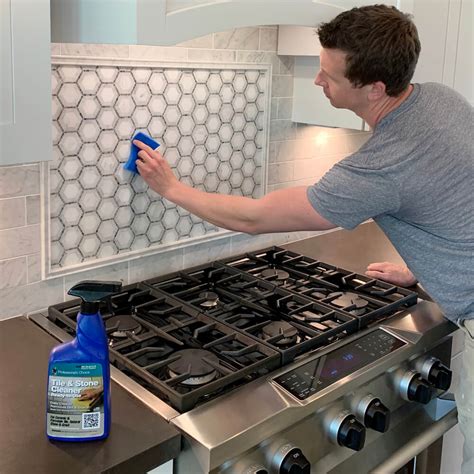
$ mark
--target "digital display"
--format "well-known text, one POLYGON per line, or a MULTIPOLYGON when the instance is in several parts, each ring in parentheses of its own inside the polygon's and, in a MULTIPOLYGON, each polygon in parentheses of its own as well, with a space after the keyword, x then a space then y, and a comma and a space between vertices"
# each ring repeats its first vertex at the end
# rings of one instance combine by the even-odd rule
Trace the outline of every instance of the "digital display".
POLYGON ((353 372, 373 362, 405 345, 405 342, 380 329, 378 329, 365 336, 311 361, 274 379, 274 381, 301 400, 306 399, 314 394, 353 372))

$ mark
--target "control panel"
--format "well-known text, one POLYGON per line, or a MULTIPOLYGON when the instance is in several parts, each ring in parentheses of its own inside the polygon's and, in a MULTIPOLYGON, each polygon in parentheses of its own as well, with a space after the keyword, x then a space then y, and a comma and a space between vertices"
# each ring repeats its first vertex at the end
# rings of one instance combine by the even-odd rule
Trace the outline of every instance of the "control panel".
POLYGON ((407 343, 381 329, 377 329, 363 337, 347 344, 308 362, 273 379, 278 384, 299 400, 305 400, 318 392, 350 374, 378 360, 382 357, 398 349, 407 343))

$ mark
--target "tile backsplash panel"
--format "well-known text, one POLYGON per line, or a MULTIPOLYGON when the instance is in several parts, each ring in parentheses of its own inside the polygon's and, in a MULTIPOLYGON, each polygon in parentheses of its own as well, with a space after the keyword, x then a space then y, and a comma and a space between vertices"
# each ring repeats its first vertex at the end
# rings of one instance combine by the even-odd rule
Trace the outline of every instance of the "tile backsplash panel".
MULTIPOLYGON (((306 232, 271 234, 255 236, 237 233, 219 234, 220 238, 192 242, 188 245, 149 255, 145 251, 129 252, 130 258, 124 262, 106 264, 104 259, 91 263, 92 268, 62 276, 43 279, 45 253, 41 249, 42 236, 41 227, 48 227, 48 217, 39 205, 49 193, 44 190, 40 176, 47 171, 44 164, 36 162, 26 165, 0 167, 0 298, 1 304, 0 319, 37 311, 70 298, 66 293, 68 288, 83 279, 121 280, 124 284, 131 283, 237 254, 308 237, 318 233, 306 232), (42 211, 40 225, 37 219, 42 211)), ((216 70, 231 66, 235 69, 242 69, 242 63, 249 63, 271 65, 271 97, 267 192, 284 187, 313 184, 333 164, 356 150, 371 134, 353 130, 334 129, 293 123, 290 119, 293 91, 293 73, 294 57, 277 55, 277 26, 266 26, 242 30, 232 30, 233 42, 221 40, 230 33, 215 33, 171 47, 132 45, 52 44, 52 55, 67 61, 88 57, 92 62, 103 58, 130 61, 172 61, 180 63, 195 61, 213 63, 216 70)), ((55 163, 58 157, 57 153, 51 163, 55 163)))
POLYGON ((46 212, 50 224, 47 234, 46 275, 62 274, 96 264, 124 260, 139 252, 151 252, 205 238, 210 238, 226 232, 211 225, 164 199, 148 187, 141 177, 124 170, 122 166, 130 153, 130 140, 138 130, 146 133, 161 143, 160 150, 180 180, 205 191, 254 197, 258 197, 265 193, 270 69, 270 65, 212 65, 78 59, 69 60, 53 58, 52 82, 53 96, 53 141, 55 156, 45 176, 46 212))

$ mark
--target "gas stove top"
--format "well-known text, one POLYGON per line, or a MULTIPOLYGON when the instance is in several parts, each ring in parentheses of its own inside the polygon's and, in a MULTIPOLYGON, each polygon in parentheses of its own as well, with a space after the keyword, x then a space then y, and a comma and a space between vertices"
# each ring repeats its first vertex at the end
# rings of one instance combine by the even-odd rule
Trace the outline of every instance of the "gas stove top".
MULTIPOLYGON (((127 286, 100 306, 109 339, 111 364, 180 412, 185 412, 196 406, 270 373, 274 370, 329 346, 416 303, 416 293, 350 272, 277 247, 205 265, 127 286)), ((73 300, 49 307, 48 319, 74 336, 79 300, 73 300)))

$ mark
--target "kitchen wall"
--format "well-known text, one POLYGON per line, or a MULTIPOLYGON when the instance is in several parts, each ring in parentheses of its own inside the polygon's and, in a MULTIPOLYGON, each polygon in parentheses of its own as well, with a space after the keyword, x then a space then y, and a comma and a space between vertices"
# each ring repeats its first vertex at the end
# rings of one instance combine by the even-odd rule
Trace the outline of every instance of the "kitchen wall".
MULTIPOLYGON (((67 298, 66 290, 80 279, 119 279, 125 284, 243 252, 303 238, 315 234, 307 232, 253 236, 240 234, 144 257, 136 256, 128 261, 47 280, 41 282, 41 225, 40 164, 35 162, 33 147, 31 165, 0 167, 0 319, 40 310, 67 298)), ((144 59, 171 61, 213 62, 229 65, 245 62, 272 64, 272 90, 269 141, 268 191, 291 186, 313 184, 336 162, 359 148, 370 135, 365 132, 309 126, 290 122, 293 91, 293 57, 277 56, 277 27, 270 27, 244 28, 210 35, 183 43, 174 47, 161 47, 110 45, 52 44, 52 54, 63 56, 86 56, 91 58, 144 59)))

